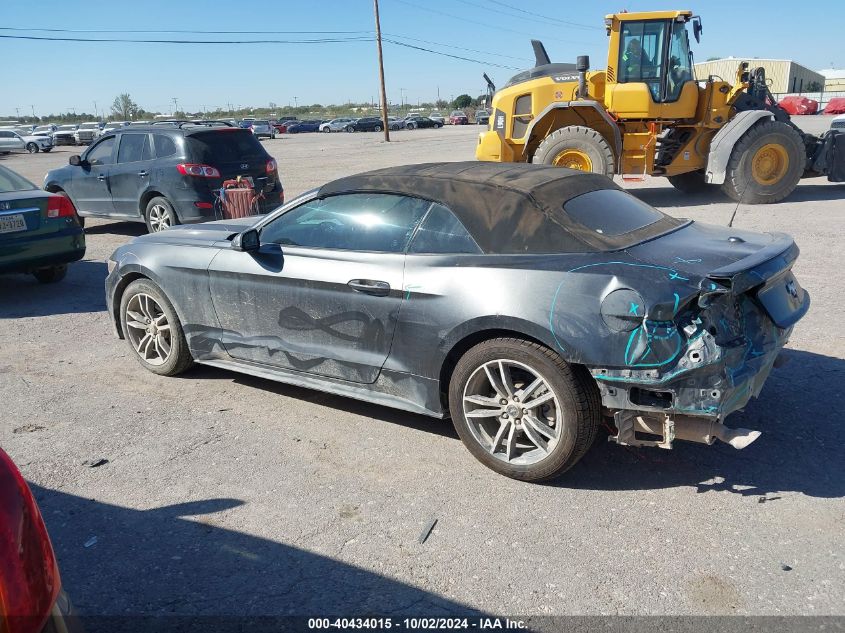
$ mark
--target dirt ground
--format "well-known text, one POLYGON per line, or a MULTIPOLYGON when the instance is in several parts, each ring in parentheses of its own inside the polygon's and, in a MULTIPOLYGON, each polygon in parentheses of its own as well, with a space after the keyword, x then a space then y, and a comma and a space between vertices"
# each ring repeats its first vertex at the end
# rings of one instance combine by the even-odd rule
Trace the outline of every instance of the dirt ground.
MULTIPOLYGON (((735 210, 737 228, 790 232, 803 250, 794 272, 813 298, 810 313, 797 326, 786 353, 790 362, 774 371, 760 397, 729 419, 732 425, 762 430, 763 436, 747 450, 679 443, 673 451, 628 449, 599 440, 576 469, 552 485, 530 485, 498 477, 471 458, 448 423, 210 368, 196 368, 179 378, 161 378, 142 369, 109 327, 103 292, 107 258, 114 248, 144 231, 141 224, 89 221, 86 256, 59 285, 40 286, 29 276, 0 277, 0 441, 33 485, 57 550, 65 586, 81 611, 90 614, 438 614, 472 610, 502 614, 845 614, 845 456, 842 406, 845 382, 845 283, 839 275, 845 266, 845 187, 818 179, 803 181, 787 201, 776 205, 739 207, 720 193, 681 196, 661 178, 627 185, 639 197, 670 214, 724 225, 735 210), (421 531, 435 517, 438 522, 425 544, 417 543, 421 531)), ((473 160, 477 127, 393 132, 394 143, 384 144, 378 134, 306 134, 265 141, 279 163, 288 197, 339 176, 405 162, 473 160)), ((6 157, 1 163, 40 183, 46 170, 65 163, 75 148, 59 148, 49 154, 6 157)), ((829 125, 829 117, 806 117, 797 123, 817 132, 829 125)))

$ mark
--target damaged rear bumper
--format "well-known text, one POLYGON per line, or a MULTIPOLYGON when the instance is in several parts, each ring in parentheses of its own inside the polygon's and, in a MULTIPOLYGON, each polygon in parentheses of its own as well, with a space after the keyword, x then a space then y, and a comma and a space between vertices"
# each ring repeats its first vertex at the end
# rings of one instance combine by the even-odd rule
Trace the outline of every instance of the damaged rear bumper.
POLYGON ((760 434, 756 432, 730 429, 721 424, 729 414, 744 407, 751 398, 759 395, 795 324, 808 310, 811 300, 792 275, 791 268, 799 252, 791 241, 786 249, 780 244, 711 273, 700 282, 699 292, 683 299, 675 295, 674 307, 663 311, 657 306, 652 319, 646 318, 630 332, 624 357, 626 366, 589 368, 599 387, 604 407, 612 414, 619 433, 614 439, 623 444, 670 448, 675 438, 711 444, 716 438, 743 449, 760 434))

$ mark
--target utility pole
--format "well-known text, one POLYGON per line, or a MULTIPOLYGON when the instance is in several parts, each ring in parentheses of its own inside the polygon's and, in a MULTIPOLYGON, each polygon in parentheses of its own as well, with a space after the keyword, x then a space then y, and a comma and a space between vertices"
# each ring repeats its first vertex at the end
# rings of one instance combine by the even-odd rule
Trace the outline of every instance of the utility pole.
POLYGON ((95 113, 95 118, 98 119, 99 119, 97 103, 96 101, 97 100, 93 101, 95 113))
POLYGON ((20 108, 18 107, 15 108, 16 114, 16 119, 19 120, 20 118, 20 108))
POLYGON ((31 105, 32 114, 33 118, 36 118, 34 110, 34 105, 31 105))
POLYGON ((297 108, 298 108, 298 98, 297 96, 293 96, 294 102, 294 107, 297 108))
POLYGON ((380 101, 385 142, 390 142, 388 119, 386 92, 385 86, 383 62, 382 42, 380 24, 378 0, 374 0, 374 7, 376 34, 378 56, 380 87, 380 101))
POLYGON ((173 96, 172 100, 174 104, 175 108, 175 109, 173 113, 175 116, 175 113, 179 111, 177 98, 173 96))

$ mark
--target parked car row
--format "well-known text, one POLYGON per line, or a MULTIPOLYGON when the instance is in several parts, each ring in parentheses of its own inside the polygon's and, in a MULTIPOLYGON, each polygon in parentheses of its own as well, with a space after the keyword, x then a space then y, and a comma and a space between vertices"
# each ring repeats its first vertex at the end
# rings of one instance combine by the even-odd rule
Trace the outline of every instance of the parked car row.
POLYGON ((53 148, 53 139, 49 136, 35 135, 24 130, 19 130, 4 128, 0 130, 0 154, 17 153, 38 153, 39 151, 50 152, 53 148))

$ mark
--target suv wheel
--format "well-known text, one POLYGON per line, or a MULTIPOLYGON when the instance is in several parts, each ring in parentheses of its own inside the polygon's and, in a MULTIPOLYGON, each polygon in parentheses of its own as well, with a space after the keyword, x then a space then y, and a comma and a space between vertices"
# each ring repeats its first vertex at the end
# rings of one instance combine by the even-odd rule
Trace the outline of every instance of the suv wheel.
POLYGON ((500 338, 482 342, 468 351, 457 363, 449 385, 450 413, 456 430, 469 451, 486 466, 503 475, 525 481, 540 481, 557 477, 578 462, 593 442, 600 420, 601 410, 598 389, 584 369, 568 365, 557 353, 539 344, 516 338, 500 338))
POLYGON ((39 151, 39 146, 34 142, 29 142, 26 146, 27 151, 32 154, 40 152, 39 151))
POLYGON ((380 132, 382 131, 382 127, 380 125, 377 125, 373 127, 375 132, 380 132))
POLYGON ((346 132, 351 133, 355 131, 354 127, 350 125, 345 128, 345 130, 346 132))
POLYGON ((149 233, 159 232, 173 226, 180 224, 178 217, 170 202, 165 197, 154 197, 148 202, 145 213, 145 219, 147 227, 149 233))
POLYGON ((409 123, 406 125, 406 129, 411 130, 415 129, 416 128, 416 124, 414 123, 409 123))

